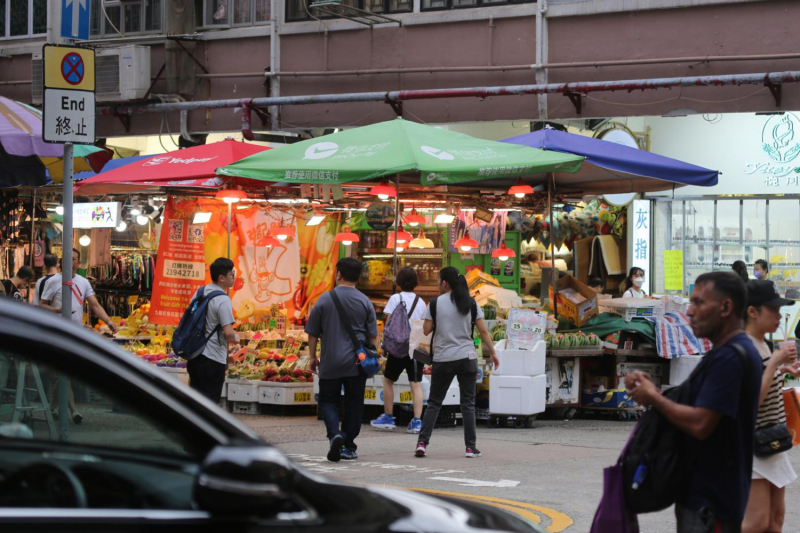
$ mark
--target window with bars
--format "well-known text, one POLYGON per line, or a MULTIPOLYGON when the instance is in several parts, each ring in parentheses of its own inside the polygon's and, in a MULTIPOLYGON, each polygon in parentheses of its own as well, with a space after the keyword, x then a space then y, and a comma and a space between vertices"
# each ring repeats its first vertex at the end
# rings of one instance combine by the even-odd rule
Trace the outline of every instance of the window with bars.
POLYGON ((45 35, 47 30, 47 0, 0 0, 0 39, 7 38, 24 38, 45 35))
POLYGON ((95 37, 106 37, 119 36, 118 30, 126 36, 147 33, 159 33, 163 31, 164 5, 164 0, 125 0, 121 2, 117 0, 91 0, 90 5, 90 36, 95 37))
POLYGON ((455 9, 468 8, 485 7, 508 4, 535 3, 536 0, 421 0, 421 10, 426 11, 455 9))
MULTIPOLYGON (((413 0, 342 0, 342 4, 354 7, 359 9, 376 13, 401 13, 413 11, 413 0)), ((286 0, 286 22, 309 20, 310 18, 304 6, 304 4, 310 8, 311 4, 314 0, 286 0)), ((330 15, 318 14, 314 14, 318 18, 330 18, 330 15)))
POLYGON ((270 19, 270 7, 269 0, 195 0, 197 27, 214 28, 223 28, 268 23, 270 19))

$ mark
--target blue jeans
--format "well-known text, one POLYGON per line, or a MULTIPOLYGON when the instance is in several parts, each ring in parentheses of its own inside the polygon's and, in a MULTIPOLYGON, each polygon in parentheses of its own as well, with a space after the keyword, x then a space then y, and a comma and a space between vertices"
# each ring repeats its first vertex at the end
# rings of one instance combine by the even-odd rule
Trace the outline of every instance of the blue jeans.
POLYGON ((327 430, 327 439, 332 439, 335 435, 340 434, 344 437, 345 447, 353 452, 358 448, 354 441, 360 433, 364 404, 366 377, 363 373, 358 376, 329 379, 319 379, 319 396, 318 405, 327 430), (338 408, 342 387, 344 387, 344 417, 340 426, 338 408))

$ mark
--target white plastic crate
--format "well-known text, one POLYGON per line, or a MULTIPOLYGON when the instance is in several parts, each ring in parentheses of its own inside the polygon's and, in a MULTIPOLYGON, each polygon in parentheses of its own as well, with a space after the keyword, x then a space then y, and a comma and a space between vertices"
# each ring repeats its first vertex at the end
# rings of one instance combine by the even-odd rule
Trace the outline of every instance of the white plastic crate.
POLYGON ((259 388, 258 402, 262 404, 281 405, 316 405, 316 403, 313 384, 307 383, 302 383, 280 384, 263 382, 259 388))
POLYGON ((684 355, 678 358, 672 359, 668 362, 670 367, 669 374, 669 384, 675 386, 679 385, 685 381, 702 359, 702 356, 696 355, 684 355))
POLYGON ((490 396, 489 411, 494 414, 529 416, 544 412, 546 396, 546 375, 532 376, 503 376, 491 375, 489 384, 490 396))
MULTIPOLYGON (((545 372, 546 344, 542 341, 537 341, 531 350, 516 350, 496 349, 498 357, 500 361, 500 365, 497 369, 493 371, 493 375, 504 376, 532 376, 543 375, 545 372)), ((500 342, 497 346, 504 346, 500 342)))
POLYGON ((260 415, 260 405, 255 402, 245 402, 233 401, 232 404, 232 413, 236 414, 255 415, 260 415))
POLYGON ((240 382, 233 383, 229 382, 227 385, 227 397, 229 401, 240 402, 258 402, 258 389, 260 381, 247 382, 246 380, 240 380, 240 382))

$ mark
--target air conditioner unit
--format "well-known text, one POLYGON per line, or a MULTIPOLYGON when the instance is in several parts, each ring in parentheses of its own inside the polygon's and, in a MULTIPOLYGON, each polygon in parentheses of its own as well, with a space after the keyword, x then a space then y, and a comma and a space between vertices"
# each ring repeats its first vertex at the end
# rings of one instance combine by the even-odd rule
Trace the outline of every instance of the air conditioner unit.
MULTIPOLYGON (((96 99, 97 103, 106 102, 120 102, 141 99, 145 96, 151 83, 150 47, 131 45, 117 48, 97 49, 95 55, 96 85, 96 99)), ((34 104, 41 104, 43 100, 43 65, 42 54, 34 54, 32 58, 32 100, 34 104)))

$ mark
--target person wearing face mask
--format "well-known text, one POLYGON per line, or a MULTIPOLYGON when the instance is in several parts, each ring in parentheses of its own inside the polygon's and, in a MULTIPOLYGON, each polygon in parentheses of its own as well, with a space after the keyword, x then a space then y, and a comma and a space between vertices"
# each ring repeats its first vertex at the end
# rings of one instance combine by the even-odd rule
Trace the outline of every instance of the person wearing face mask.
POLYGON ((622 283, 619 291, 623 293, 622 298, 645 298, 648 296, 641 290, 644 280, 644 270, 638 267, 634 267, 629 270, 629 275, 622 283))
POLYGON ((767 261, 762 259, 760 259, 755 262, 754 270, 753 273, 756 278, 760 280, 769 280, 769 267, 767 261))

